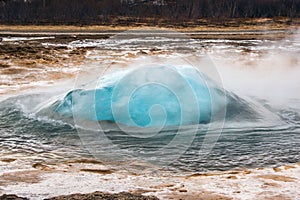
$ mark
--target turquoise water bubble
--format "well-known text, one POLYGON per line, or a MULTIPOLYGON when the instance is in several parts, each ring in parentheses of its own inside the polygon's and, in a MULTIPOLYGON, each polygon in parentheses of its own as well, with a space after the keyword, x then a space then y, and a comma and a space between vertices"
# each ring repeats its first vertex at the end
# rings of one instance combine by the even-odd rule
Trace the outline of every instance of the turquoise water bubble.
POLYGON ((78 118, 95 121, 109 121, 118 123, 129 126, 146 127, 158 127, 171 126, 190 125, 202 123, 207 123, 211 121, 212 109, 219 110, 224 109, 225 105, 223 92, 208 78, 196 69, 189 66, 146 66, 131 70, 128 70, 123 73, 114 73, 106 75, 98 80, 99 84, 95 89, 86 89, 74 90, 68 93, 60 104, 56 107, 56 112, 64 116, 71 116, 75 114, 78 118))

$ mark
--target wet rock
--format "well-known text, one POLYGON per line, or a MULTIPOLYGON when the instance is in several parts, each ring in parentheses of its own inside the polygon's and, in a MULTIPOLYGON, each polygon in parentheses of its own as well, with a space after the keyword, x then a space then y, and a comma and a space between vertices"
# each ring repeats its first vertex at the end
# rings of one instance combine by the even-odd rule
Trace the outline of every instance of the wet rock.
POLYGON ((269 179, 274 181, 285 182, 294 182, 295 180, 295 178, 285 176, 279 175, 275 175, 269 174, 271 175, 260 175, 256 177, 258 178, 265 179, 269 179))
POLYGON ((179 192, 184 193, 189 192, 185 189, 182 189, 178 190, 179 192))
POLYGON ((141 50, 136 54, 139 55, 147 55, 148 53, 142 50, 141 50))
POLYGON ((113 170, 105 169, 80 169, 80 171, 94 173, 106 175, 107 174, 112 174, 113 172, 113 170))
POLYGON ((281 172, 283 170, 278 167, 275 167, 272 169, 276 172, 281 172))
POLYGON ((17 68, 7 68, 3 70, 2 69, 2 74, 7 75, 19 74, 23 73, 27 71, 27 69, 17 68))
POLYGON ((8 194, 10 195, 5 194, 1 196, 0 195, 0 200, 28 200, 28 198, 19 197, 15 195, 12 195, 8 194))
POLYGON ((285 171, 286 170, 293 169, 296 167, 292 166, 284 166, 285 171))
POLYGON ((237 177, 232 175, 233 176, 228 176, 227 179, 230 179, 234 180, 239 179, 237 177))
POLYGON ((9 68, 11 66, 8 64, 4 63, 0 63, 0 69, 3 68, 1 69, 5 68, 9 68))
POLYGON ((53 169, 48 166, 44 164, 40 163, 34 163, 32 166, 33 168, 45 171, 49 171, 53 169))
POLYGON ((153 196, 144 196, 139 194, 135 194, 129 193, 124 192, 116 194, 111 194, 99 192, 93 192, 95 193, 87 194, 75 194, 64 196, 62 196, 54 197, 46 200, 158 200, 158 198, 153 196))
POLYGON ((0 160, 2 162, 10 163, 15 161, 17 159, 11 158, 4 158, 0 160))
POLYGON ((0 178, 0 184, 5 185, 13 184, 24 183, 31 184, 38 183, 42 180, 40 176, 40 171, 36 170, 26 170, 24 171, 8 172, 1 175, 0 178))

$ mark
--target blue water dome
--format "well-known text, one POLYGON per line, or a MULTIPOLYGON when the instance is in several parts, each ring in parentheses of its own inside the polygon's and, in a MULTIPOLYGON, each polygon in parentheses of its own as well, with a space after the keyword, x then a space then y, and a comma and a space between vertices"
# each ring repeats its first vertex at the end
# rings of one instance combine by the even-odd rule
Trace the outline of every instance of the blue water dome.
POLYGON ((95 121, 109 121, 128 126, 139 127, 162 127, 171 126, 192 125, 202 123, 209 123, 212 119, 212 115, 225 107, 224 96, 224 92, 214 84, 212 80, 195 68, 190 66, 145 66, 120 72, 108 74, 98 79, 98 86, 93 89, 77 89, 70 92, 66 95, 62 101, 58 103, 55 111, 63 116, 71 117, 75 116, 81 119, 95 121))

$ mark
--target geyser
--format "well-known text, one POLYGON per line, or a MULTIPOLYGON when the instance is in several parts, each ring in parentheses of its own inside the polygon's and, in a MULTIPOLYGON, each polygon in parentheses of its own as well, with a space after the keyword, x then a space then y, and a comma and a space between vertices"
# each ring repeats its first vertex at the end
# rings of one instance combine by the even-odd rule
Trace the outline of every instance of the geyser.
POLYGON ((61 101, 56 103, 55 111, 63 116, 72 117, 76 117, 84 120, 97 121, 109 121, 118 123, 129 126, 140 127, 158 127, 188 125, 210 122, 214 113, 217 113, 226 107, 225 94, 223 90, 215 85, 213 81, 193 67, 187 66, 146 66, 117 73, 109 74, 99 78, 97 86, 93 89, 77 89, 70 92, 61 101))

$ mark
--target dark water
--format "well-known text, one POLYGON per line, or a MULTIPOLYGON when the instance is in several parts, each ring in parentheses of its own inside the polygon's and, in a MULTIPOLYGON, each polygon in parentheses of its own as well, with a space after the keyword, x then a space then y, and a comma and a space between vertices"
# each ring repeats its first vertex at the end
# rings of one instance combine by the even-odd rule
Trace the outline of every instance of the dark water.
POLYGON ((192 137, 191 141, 185 148, 178 147, 169 152, 160 149, 168 146, 178 133, 178 130, 172 129, 160 131, 155 136, 143 138, 120 131, 115 125, 108 123, 103 125, 105 131, 100 135, 94 130, 76 129, 72 121, 54 119, 54 115, 41 116, 28 112, 29 105, 37 105, 39 101, 43 102, 47 97, 48 94, 26 95, 10 98, 0 103, 0 154, 5 155, 13 155, 19 153, 34 157, 34 161, 59 162, 70 159, 94 157, 108 161, 123 161, 127 159, 135 159, 148 162, 149 159, 142 158, 149 152, 156 152, 151 157, 155 164, 174 170, 193 171, 228 170, 232 168, 273 166, 290 163, 297 163, 300 159, 300 119, 299 112, 295 110, 271 110, 276 118, 273 124, 264 125, 261 121, 253 123, 247 120, 236 122, 231 119, 227 120, 220 135, 217 129, 208 131, 208 124, 198 126, 195 134, 188 134, 194 131, 196 127, 184 127, 186 137, 192 137), (219 138, 211 150, 206 156, 202 154, 201 147, 207 136, 219 138), (170 155, 172 162, 166 157, 172 152, 178 156, 170 155), (102 141, 104 135, 109 142, 102 141))

